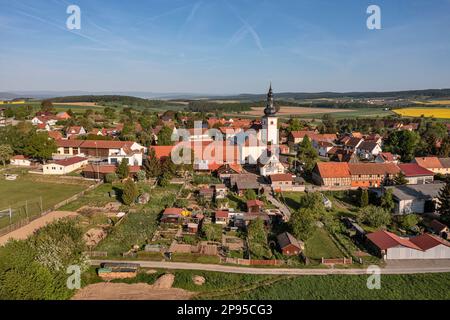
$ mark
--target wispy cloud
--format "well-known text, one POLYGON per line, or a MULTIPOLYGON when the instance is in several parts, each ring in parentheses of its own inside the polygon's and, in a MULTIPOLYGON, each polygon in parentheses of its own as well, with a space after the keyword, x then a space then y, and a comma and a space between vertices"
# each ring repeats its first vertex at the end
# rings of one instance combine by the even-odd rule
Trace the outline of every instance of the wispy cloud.
POLYGON ((264 48, 262 44, 260 36, 252 25, 238 13, 238 12, 228 1, 224 1, 230 8, 234 15, 239 19, 243 26, 234 33, 228 42, 228 46, 235 45, 245 38, 248 34, 251 36, 255 44, 261 53, 264 53, 264 48))

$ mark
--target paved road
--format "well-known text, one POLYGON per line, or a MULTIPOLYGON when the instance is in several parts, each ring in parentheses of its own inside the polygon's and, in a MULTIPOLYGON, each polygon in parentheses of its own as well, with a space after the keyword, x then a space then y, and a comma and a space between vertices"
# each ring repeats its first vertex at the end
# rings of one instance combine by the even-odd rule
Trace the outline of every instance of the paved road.
MULTIPOLYGON (((224 265, 189 263, 168 262, 156 261, 139 261, 95 260, 91 260, 91 265, 98 265, 103 262, 112 262, 135 263, 140 264, 141 267, 159 269, 170 269, 193 270, 211 271, 228 273, 272 275, 333 275, 338 274, 351 275, 366 274, 366 269, 305 269, 271 268, 262 268, 244 267, 224 265)), ((444 261, 440 261, 434 264, 430 264, 424 265, 420 262, 404 263, 389 265, 381 269, 381 274, 407 274, 430 273, 437 273, 450 272, 450 259, 444 261)))
POLYGON ((268 201, 278 208, 281 212, 286 218, 288 220, 290 219, 291 213, 288 207, 282 203, 272 196, 270 188, 265 188, 265 193, 264 193, 268 201), (267 189, 267 193, 266 191, 267 189))

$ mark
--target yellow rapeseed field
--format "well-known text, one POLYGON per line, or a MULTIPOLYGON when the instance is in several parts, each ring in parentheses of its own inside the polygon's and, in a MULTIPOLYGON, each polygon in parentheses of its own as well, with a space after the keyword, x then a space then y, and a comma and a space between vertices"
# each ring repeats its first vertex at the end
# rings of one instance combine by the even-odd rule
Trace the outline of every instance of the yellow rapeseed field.
POLYGON ((431 117, 445 119, 450 119, 450 108, 406 108, 402 109, 392 110, 396 113, 402 116, 411 117, 421 117, 422 115, 425 117, 431 117))
POLYGON ((412 101, 417 104, 432 105, 450 105, 450 100, 431 100, 427 101, 412 101))

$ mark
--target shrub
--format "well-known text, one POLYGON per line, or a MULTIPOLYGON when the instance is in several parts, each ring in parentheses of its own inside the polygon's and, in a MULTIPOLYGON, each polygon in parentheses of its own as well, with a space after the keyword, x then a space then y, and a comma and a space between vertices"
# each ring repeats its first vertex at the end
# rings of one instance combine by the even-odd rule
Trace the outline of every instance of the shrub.
POLYGON ((104 179, 106 183, 112 183, 118 180, 118 177, 116 173, 108 173, 105 177, 105 179, 104 179))
POLYGON ((377 228, 390 224, 391 220, 391 214, 384 209, 384 208, 371 205, 361 209, 359 213, 360 215, 359 220, 364 223, 372 227, 377 228))
POLYGON ((136 175, 137 179, 137 180, 141 182, 146 180, 146 172, 143 170, 139 170, 136 175))
POLYGON ((122 201, 125 205, 129 205, 135 202, 136 198, 138 197, 139 193, 138 189, 135 183, 131 179, 127 179, 123 185, 123 188, 122 201))

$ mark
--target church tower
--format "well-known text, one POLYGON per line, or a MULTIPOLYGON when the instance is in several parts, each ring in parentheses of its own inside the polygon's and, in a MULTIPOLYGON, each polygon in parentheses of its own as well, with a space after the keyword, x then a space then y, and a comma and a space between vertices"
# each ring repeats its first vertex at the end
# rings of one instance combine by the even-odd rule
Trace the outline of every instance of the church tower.
POLYGON ((264 110, 264 116, 262 119, 262 141, 270 145, 278 145, 279 141, 278 136, 278 130, 276 113, 277 111, 274 105, 272 87, 270 83, 269 93, 268 91, 266 106, 264 110))

